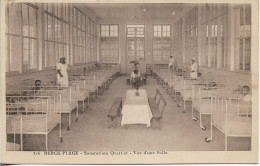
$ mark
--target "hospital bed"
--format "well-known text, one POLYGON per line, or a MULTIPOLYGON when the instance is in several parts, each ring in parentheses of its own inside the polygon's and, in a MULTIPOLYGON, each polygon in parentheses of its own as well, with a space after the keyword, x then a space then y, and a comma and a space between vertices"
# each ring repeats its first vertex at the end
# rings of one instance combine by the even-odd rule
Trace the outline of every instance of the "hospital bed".
POLYGON ((41 135, 45 135, 45 147, 48 152, 48 135, 59 123, 59 133, 60 141, 63 142, 61 131, 61 109, 60 109, 62 105, 61 101, 61 94, 50 96, 16 96, 12 95, 10 96, 6 96, 7 100, 6 101, 6 127, 7 134, 14 134, 20 132, 21 138, 21 148, 23 147, 22 142, 22 135, 26 134, 31 135, 37 134, 41 135), (14 123, 14 119, 21 117, 21 123, 14 123))
POLYGON ((70 82, 69 87, 65 87, 57 85, 58 84, 52 83, 54 84, 43 84, 41 85, 39 90, 31 90, 32 87, 27 86, 17 87, 18 90, 6 90, 7 94, 18 94, 18 96, 21 96, 25 94, 25 92, 32 92, 30 97, 32 98, 36 98, 42 96, 54 96, 58 94, 62 95, 61 96, 61 107, 59 107, 61 115, 62 114, 67 114, 69 115, 68 122, 67 130, 70 130, 71 122, 71 115, 72 111, 76 108, 76 121, 78 121, 79 114, 77 113, 79 112, 78 107, 78 95, 80 94, 79 91, 79 85, 77 84, 71 83, 70 82))
POLYGON ((211 113, 211 95, 212 93, 216 93, 221 91, 221 89, 225 88, 225 86, 220 84, 216 84, 215 82, 202 82, 204 83, 193 84, 192 87, 192 113, 191 115, 193 120, 197 122, 198 118, 194 116, 194 111, 196 111, 199 113, 199 117, 200 123, 199 122, 200 127, 202 130, 206 130, 206 126, 203 125, 202 115, 210 115, 211 113))
POLYGON ((225 149, 227 152, 228 148, 228 137, 251 137, 252 133, 252 104, 249 102, 244 102, 238 94, 227 94, 223 95, 222 93, 211 94, 211 120, 210 137, 205 138, 205 142, 209 142, 214 139, 213 134, 213 129, 212 131, 213 126, 215 127, 224 134, 225 138, 225 149))

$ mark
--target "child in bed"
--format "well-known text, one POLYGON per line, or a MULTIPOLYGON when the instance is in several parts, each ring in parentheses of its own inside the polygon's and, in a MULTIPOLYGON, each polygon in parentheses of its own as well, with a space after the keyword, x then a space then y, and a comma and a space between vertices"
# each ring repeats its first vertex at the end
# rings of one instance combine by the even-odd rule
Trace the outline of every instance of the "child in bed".
POLYGON ((85 67, 83 70, 83 76, 87 76, 87 69, 85 67))
POLYGON ((249 95, 250 91, 250 90, 249 86, 246 85, 242 87, 242 94, 243 96, 242 101, 245 102, 251 103, 252 101, 252 99, 250 98, 252 98, 250 94, 249 95))
POLYGON ((242 92, 241 90, 242 98, 240 101, 240 108, 239 113, 240 111, 240 116, 247 116, 251 117, 252 111, 252 98, 250 94, 250 90, 249 86, 246 85, 242 87, 242 92))
POLYGON ((29 95, 33 95, 37 93, 41 88, 41 80, 36 80, 32 89, 29 91, 24 92, 24 95, 28 96, 29 95))

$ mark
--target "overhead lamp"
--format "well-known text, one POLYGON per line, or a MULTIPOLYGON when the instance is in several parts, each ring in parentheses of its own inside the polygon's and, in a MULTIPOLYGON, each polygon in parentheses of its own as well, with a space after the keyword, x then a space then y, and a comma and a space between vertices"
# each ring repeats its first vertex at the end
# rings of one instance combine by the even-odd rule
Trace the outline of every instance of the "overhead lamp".
POLYGON ((173 10, 172 15, 175 15, 175 12, 173 10))

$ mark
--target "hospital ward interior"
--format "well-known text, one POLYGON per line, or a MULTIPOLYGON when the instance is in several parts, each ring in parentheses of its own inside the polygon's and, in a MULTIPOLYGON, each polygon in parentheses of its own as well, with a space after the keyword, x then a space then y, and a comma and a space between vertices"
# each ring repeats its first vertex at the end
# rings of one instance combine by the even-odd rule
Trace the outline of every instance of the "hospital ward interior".
POLYGON ((250 151, 252 147, 252 104, 251 65, 251 4, 205 3, 81 3, 26 3, 10 2, 5 5, 5 83, 6 151, 165 151, 250 151))

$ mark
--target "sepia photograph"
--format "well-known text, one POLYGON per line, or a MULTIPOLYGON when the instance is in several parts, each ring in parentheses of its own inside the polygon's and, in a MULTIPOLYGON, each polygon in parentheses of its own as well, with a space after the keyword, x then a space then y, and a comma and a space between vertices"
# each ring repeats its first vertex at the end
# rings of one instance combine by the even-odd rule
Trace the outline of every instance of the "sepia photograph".
POLYGON ((118 163, 122 164, 189 163, 224 163, 257 163, 258 159, 259 77, 258 27, 259 1, 184 1, 104 1, 33 1, 5 0, 1 2, 1 107, 1 139, 2 163, 25 163, 29 164, 44 163, 92 163, 107 164, 118 163), (207 160, 203 154, 210 156, 207 160), (30 158, 27 162, 23 156, 30 158), (119 158, 117 162, 112 160, 119 158))

